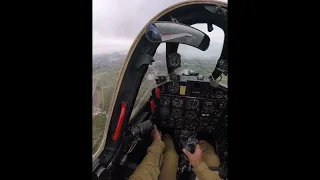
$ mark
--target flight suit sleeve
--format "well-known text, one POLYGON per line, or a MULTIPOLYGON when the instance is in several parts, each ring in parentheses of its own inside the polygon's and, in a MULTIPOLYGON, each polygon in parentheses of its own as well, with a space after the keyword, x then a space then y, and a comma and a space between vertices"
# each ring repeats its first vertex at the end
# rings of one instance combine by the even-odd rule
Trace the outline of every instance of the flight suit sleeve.
POLYGON ((133 174, 133 175, 130 176, 129 180, 157 180, 160 173, 161 160, 165 146, 164 142, 160 140, 154 140, 150 146, 148 147, 147 154, 144 158, 141 163, 136 169, 133 174))
POLYGON ((195 167, 193 167, 193 170, 198 178, 200 179, 198 180, 221 180, 221 179, 216 171, 211 171, 205 163, 206 162, 201 162, 200 164, 195 167))

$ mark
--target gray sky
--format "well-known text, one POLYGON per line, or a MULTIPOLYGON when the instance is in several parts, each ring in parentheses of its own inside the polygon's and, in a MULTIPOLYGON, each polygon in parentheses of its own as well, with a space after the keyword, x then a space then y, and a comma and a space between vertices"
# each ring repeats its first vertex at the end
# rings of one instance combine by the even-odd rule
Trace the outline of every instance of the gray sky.
MULTIPOLYGON (((133 41, 141 30, 146 24, 149 20, 161 11, 168 7, 184 0, 93 0, 93 54, 110 53, 118 51, 129 50, 130 47, 133 41)), ((215 30, 208 34, 209 35, 212 43, 215 41, 219 42, 223 42, 223 31, 215 31, 215 30)), ((194 26, 198 28, 206 33, 206 26, 194 26)), ((207 51, 212 50, 216 50, 211 48, 212 44, 207 51)), ((158 52, 164 50, 162 47, 158 52)))

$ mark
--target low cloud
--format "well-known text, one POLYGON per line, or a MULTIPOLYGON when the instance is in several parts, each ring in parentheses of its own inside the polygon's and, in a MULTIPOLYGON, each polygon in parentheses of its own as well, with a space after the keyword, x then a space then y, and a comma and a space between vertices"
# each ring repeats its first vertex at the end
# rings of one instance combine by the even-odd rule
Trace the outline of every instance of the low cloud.
POLYGON ((157 1, 143 0, 98 0, 93 0, 93 54, 108 53, 116 52, 117 51, 128 50, 136 37, 141 30, 146 24, 149 20, 161 11, 168 7, 184 0, 161 0, 157 1))

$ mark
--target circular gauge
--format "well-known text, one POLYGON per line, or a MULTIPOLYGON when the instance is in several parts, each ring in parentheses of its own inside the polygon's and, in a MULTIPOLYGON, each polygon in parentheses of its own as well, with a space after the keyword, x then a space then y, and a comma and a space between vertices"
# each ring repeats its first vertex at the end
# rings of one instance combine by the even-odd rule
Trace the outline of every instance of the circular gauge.
POLYGON ((215 95, 216 93, 216 98, 223 98, 224 97, 224 93, 221 91, 216 91, 215 95))
POLYGON ((181 116, 182 112, 180 109, 173 109, 172 112, 172 116, 175 118, 179 118, 181 116))
POLYGON ((226 123, 228 123, 228 117, 227 113, 224 117, 225 124, 226 123))
POLYGON ((200 122, 205 124, 209 122, 211 119, 212 118, 204 117, 200 117, 200 121, 199 119, 200 122))
POLYGON ((159 85, 160 93, 164 93, 164 88, 165 90, 164 85, 161 85, 160 87, 159 85))
POLYGON ((197 115, 195 111, 187 111, 185 117, 187 118, 185 119, 192 120, 196 119, 197 115))
POLYGON ((214 114, 214 118, 221 118, 219 117, 223 114, 221 112, 217 111, 215 111, 214 114))
POLYGON ((214 90, 215 89, 210 88, 208 89, 203 92, 203 96, 207 98, 214 98, 215 93, 214 90))
POLYGON ((177 119, 175 123, 176 123, 176 128, 181 128, 183 125, 184 120, 182 119, 177 119))
POLYGON ((170 111, 168 107, 161 107, 160 110, 160 114, 165 116, 169 115, 170 111))
POLYGON ((191 123, 187 124, 185 124, 185 129, 188 130, 194 131, 198 126, 195 122, 194 124, 191 123))
POLYGON ((168 91, 173 94, 178 94, 180 89, 180 85, 178 83, 174 82, 170 82, 168 85, 168 91))
POLYGON ((205 100, 203 107, 203 110, 208 111, 209 111, 213 110, 215 103, 211 100, 205 100))
POLYGON ((160 99, 160 105, 165 106, 169 106, 170 102, 170 97, 166 96, 161 96, 160 99))
POLYGON ((209 125, 209 122, 212 120, 210 118, 206 117, 200 117, 199 123, 200 121, 200 127, 198 128, 202 129, 209 125))
POLYGON ((194 110, 198 108, 200 103, 199 104, 199 100, 197 99, 188 99, 187 105, 187 109, 193 109, 194 110))
POLYGON ((181 63, 181 55, 177 53, 172 53, 168 55, 168 67, 178 67, 181 63))
POLYGON ((220 108, 223 109, 226 107, 227 103, 224 101, 222 101, 219 105, 220 108))
POLYGON ((215 117, 215 119, 214 117, 211 123, 212 124, 217 124, 219 121, 219 119, 215 117))
POLYGON ((175 98, 172 99, 172 106, 178 108, 182 108, 183 106, 183 99, 175 97, 175 98))

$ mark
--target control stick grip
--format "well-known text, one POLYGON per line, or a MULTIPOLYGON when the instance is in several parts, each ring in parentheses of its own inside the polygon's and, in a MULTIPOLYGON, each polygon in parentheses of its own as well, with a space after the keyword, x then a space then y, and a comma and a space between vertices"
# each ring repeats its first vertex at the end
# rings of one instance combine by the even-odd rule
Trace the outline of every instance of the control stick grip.
POLYGON ((180 139, 182 140, 181 143, 183 147, 184 148, 190 152, 190 153, 194 153, 195 151, 196 145, 198 144, 198 140, 195 138, 194 138, 190 137, 192 138, 186 138, 188 139, 184 138, 180 139))

